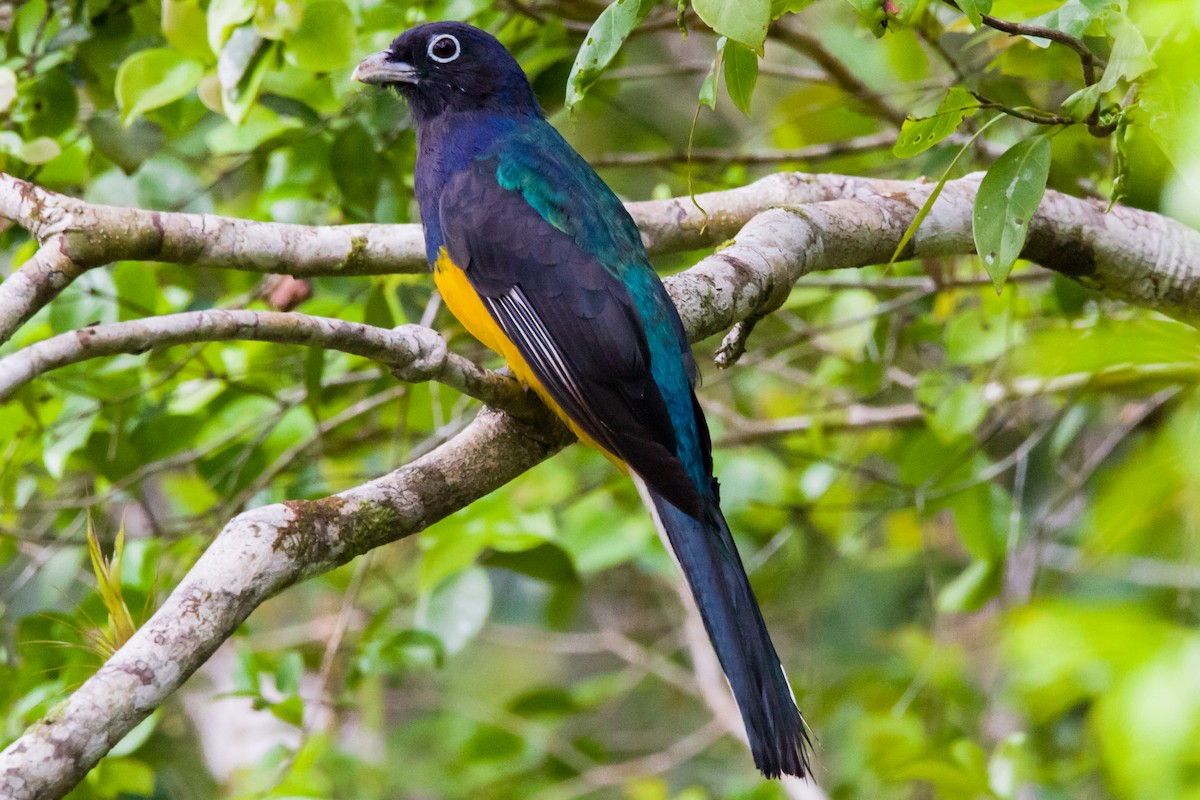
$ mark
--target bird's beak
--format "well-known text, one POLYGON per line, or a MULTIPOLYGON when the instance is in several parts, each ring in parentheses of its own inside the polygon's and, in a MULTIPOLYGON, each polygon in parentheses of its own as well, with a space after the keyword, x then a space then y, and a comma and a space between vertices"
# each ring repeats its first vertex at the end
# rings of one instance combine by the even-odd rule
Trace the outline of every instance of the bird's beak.
POLYGON ((384 85, 398 83, 417 84, 416 71, 412 65, 402 62, 390 61, 390 51, 384 50, 372 54, 361 61, 356 67, 352 75, 353 80, 374 85, 384 85))

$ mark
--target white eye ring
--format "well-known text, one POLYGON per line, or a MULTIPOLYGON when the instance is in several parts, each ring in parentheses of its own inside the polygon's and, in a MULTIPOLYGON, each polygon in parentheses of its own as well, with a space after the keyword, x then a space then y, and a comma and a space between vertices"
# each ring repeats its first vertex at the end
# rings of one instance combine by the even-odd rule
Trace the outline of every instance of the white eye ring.
POLYGON ((432 39, 428 46, 427 51, 430 58, 439 63, 448 63, 457 59, 461 52, 461 47, 458 39, 453 34, 442 34, 432 39), (444 57, 436 55, 434 52, 435 47, 447 40, 452 43, 454 48, 452 54, 444 57))

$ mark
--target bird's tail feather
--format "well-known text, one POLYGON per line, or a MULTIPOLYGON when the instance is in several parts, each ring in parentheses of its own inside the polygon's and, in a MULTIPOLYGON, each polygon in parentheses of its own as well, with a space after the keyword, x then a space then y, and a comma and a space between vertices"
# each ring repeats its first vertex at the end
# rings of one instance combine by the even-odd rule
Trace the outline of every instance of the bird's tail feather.
POLYGON ((755 599, 729 529, 715 500, 707 502, 701 520, 691 517, 654 492, 635 476, 638 488, 668 549, 674 556, 689 585, 707 631, 732 690, 743 719, 755 764, 768 777, 778 777, 781 773, 803 777, 811 773, 808 753, 810 744, 802 718, 755 599))

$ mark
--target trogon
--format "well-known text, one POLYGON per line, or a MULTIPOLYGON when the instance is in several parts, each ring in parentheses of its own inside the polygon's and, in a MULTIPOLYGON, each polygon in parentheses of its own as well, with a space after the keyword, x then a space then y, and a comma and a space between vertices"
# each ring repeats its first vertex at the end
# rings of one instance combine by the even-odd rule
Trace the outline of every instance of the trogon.
POLYGON ((707 423, 694 393, 698 370, 678 313, 649 262, 636 225, 614 193, 544 117, 524 72, 499 41, 480 29, 456 22, 437 22, 412 28, 356 66, 355 80, 396 89, 408 100, 418 132, 415 189, 435 282, 448 308, 474 336, 504 357, 517 377, 533 389, 582 441, 595 446, 631 476, 686 579, 741 712, 756 766, 768 777, 809 774, 809 745, 805 725, 767 630, 719 503, 707 423))

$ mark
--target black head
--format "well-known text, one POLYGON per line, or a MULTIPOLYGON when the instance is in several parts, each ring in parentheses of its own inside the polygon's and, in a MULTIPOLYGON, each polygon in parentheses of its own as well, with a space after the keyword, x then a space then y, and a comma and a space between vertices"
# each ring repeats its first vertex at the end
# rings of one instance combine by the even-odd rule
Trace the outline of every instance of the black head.
POLYGON ((388 49, 370 55, 355 68, 353 78, 364 83, 395 87, 407 98, 418 122, 436 117, 445 112, 484 110, 518 114, 541 114, 524 72, 500 42, 483 30, 459 22, 436 22, 415 27, 398 36, 388 49))

